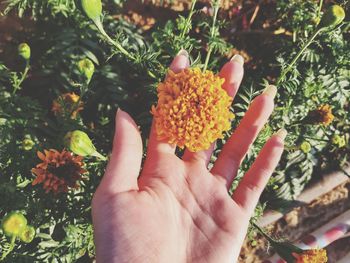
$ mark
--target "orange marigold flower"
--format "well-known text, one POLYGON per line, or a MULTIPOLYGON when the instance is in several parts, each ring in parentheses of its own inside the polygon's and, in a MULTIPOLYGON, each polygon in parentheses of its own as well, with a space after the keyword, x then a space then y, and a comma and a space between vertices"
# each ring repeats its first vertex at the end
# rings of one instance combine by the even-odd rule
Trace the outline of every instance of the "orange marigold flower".
POLYGON ((83 108, 83 103, 78 99, 80 99, 79 95, 78 95, 73 92, 71 93, 67 93, 60 95, 57 99, 53 101, 52 110, 52 111, 55 115, 68 116, 73 119, 75 119, 77 115, 83 108))
POLYGON ((319 106, 316 110, 311 111, 309 114, 310 121, 313 123, 322 124, 326 126, 327 126, 333 121, 334 117, 334 116, 332 113, 332 109, 330 105, 327 104, 319 106))
POLYGON ((198 68, 187 68, 176 74, 170 70, 164 82, 160 83, 157 88, 158 94, 158 106, 152 106, 151 112, 154 116, 157 135, 159 140, 166 140, 169 144, 174 144, 182 148, 186 146, 189 150, 194 152, 209 148, 210 144, 219 138, 223 138, 223 132, 231 129, 231 121, 235 116, 230 110, 232 99, 222 87, 224 79, 214 74, 210 71, 203 72, 198 68))
POLYGON ((325 263, 328 261, 327 254, 326 250, 322 249, 312 249, 308 250, 304 250, 301 254, 296 255, 296 259, 297 259, 296 263, 325 263))
POLYGON ((44 188, 47 193, 51 191, 55 193, 63 192, 67 192, 69 187, 77 188, 78 186, 77 181, 81 179, 81 175, 87 171, 82 168, 83 164, 82 159, 84 158, 80 156, 74 156, 71 152, 64 150, 60 152, 51 148, 50 150, 44 150, 44 153, 38 151, 37 153, 38 157, 43 161, 37 165, 31 171, 37 176, 32 183, 34 185, 42 183, 44 188))

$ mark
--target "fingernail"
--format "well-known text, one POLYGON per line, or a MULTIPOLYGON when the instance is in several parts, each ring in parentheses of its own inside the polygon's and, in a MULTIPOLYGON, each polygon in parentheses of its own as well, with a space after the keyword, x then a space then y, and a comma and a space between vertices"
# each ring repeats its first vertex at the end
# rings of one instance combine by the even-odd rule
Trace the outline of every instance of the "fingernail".
POLYGON ((278 130, 275 134, 277 136, 281 139, 284 140, 286 138, 287 134, 288 134, 286 129, 282 128, 278 130))
POLYGON ((270 85, 266 87, 262 94, 263 94, 273 97, 271 98, 275 98, 276 94, 277 94, 277 90, 276 86, 272 85, 270 85))
POLYGON ((243 66, 244 64, 244 59, 241 55, 237 54, 233 56, 230 61, 234 61, 238 63, 243 66))
POLYGON ((189 54, 188 53, 185 49, 181 49, 177 54, 176 56, 177 56, 181 55, 186 57, 189 58, 189 54))

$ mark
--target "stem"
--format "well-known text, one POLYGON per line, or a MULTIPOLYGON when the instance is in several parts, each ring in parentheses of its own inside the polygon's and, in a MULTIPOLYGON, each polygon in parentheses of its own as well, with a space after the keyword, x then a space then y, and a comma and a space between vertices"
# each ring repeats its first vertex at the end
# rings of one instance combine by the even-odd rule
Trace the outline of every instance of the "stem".
POLYGON ((108 159, 106 157, 99 153, 99 152, 96 151, 91 155, 98 158, 103 161, 106 161, 108 159))
POLYGON ((135 57, 128 52, 127 50, 122 47, 120 43, 114 40, 106 33, 100 20, 101 19, 98 19, 93 21, 99 31, 111 45, 115 46, 119 51, 130 59, 133 60, 135 60, 135 57))
POLYGON ((317 18, 321 17, 320 16, 320 15, 322 8, 323 4, 323 0, 320 0, 320 1, 317 12, 317 18))
POLYGON ((0 261, 4 260, 7 256, 14 248, 15 244, 16 236, 13 235, 11 239, 11 241, 9 249, 6 250, 3 254, 0 259, 0 261))
POLYGON ((24 70, 21 76, 21 78, 18 83, 17 83, 12 87, 14 88, 12 94, 15 94, 16 92, 20 87, 20 86, 25 79, 28 73, 30 68, 29 64, 29 60, 26 60, 26 65, 24 70))
POLYGON ((256 223, 253 222, 251 223, 253 227, 257 229, 259 233, 271 243, 273 243, 277 242, 273 239, 262 230, 256 223))
POLYGON ((309 39, 303 46, 294 58, 290 63, 287 68, 284 69, 279 77, 276 82, 276 86, 278 86, 287 73, 290 71, 296 62, 306 49, 313 41, 318 34, 323 30, 321 29, 317 29, 309 39))
POLYGON ((186 20, 185 26, 182 31, 180 35, 181 38, 183 38, 188 32, 191 22, 192 17, 194 12, 194 8, 197 1, 198 0, 192 0, 192 4, 191 7, 190 12, 186 20))
MULTIPOLYGON (((213 38, 215 36, 216 32, 216 23, 218 11, 220 7, 220 1, 215 1, 213 7, 214 5, 214 13, 213 17, 212 26, 210 32, 210 37, 213 38)), ((207 68, 211 54, 213 49, 209 42, 209 47, 205 61, 204 66, 203 72, 204 72, 208 69, 207 68)))

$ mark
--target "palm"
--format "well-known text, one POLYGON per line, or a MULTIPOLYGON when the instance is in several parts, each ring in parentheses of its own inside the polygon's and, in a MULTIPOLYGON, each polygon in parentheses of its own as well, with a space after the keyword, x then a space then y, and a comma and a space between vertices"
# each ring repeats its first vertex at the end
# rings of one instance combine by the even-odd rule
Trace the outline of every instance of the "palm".
POLYGON ((174 147, 164 142, 158 142, 153 128, 152 128, 146 161, 142 173, 138 176, 141 163, 142 149, 141 139, 136 126, 130 116, 120 110, 117 115, 116 134, 114 146, 118 151, 113 150, 110 164, 93 200, 93 214, 97 259, 104 262, 233 262, 237 259, 248 225, 249 219, 260 194, 282 151, 282 139, 278 136, 272 137, 265 147, 253 166, 242 181, 232 198, 228 193, 228 189, 246 152, 272 110, 272 98, 263 95, 253 103, 241 124, 224 148, 212 170, 206 169, 213 149, 195 153, 186 150, 182 160, 174 154, 174 147), (242 132, 246 133, 246 140, 240 140, 243 145, 238 145, 237 138, 242 132), (244 123, 255 123, 255 125, 248 126, 244 123))

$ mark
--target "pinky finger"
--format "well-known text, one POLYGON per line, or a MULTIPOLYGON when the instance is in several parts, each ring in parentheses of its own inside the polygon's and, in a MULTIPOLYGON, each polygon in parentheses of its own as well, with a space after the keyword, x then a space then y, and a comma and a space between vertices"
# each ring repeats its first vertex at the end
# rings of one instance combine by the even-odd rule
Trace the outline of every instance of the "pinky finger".
POLYGON ((286 130, 281 129, 267 141, 257 158, 250 169, 248 171, 239 184, 233 195, 233 200, 244 210, 250 215, 253 213, 261 194, 267 183, 269 179, 276 167, 279 161, 284 149, 284 140, 287 134, 286 130))

